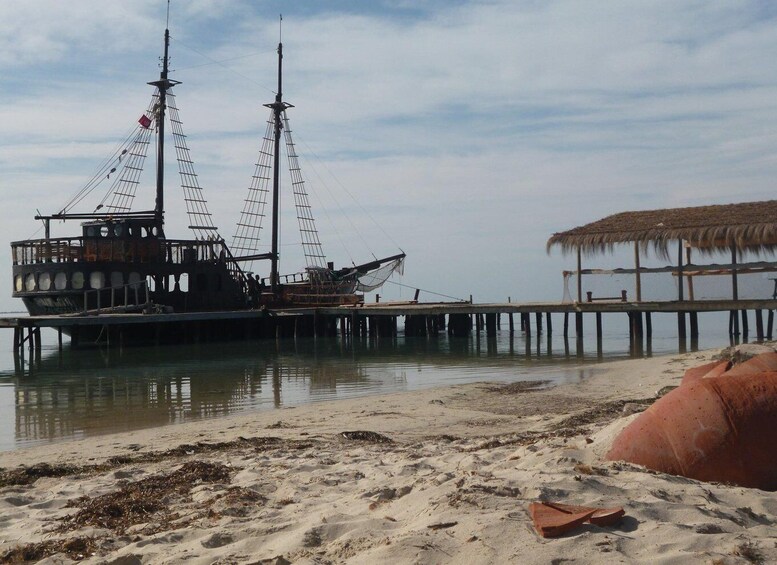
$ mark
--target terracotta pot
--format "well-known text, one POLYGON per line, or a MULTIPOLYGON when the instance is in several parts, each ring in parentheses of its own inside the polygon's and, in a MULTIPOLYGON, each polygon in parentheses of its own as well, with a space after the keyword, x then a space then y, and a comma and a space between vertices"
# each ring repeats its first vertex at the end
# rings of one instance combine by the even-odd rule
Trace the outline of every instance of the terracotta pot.
MULTIPOLYGON (((666 473, 684 476, 704 481, 726 482, 769 490, 777 490, 777 372, 764 372, 738 375, 732 370, 720 376, 692 379, 661 398, 624 429, 614 442, 606 457, 610 460, 624 460, 666 473)), ((769 359, 750 364, 752 368, 773 361, 769 359)))

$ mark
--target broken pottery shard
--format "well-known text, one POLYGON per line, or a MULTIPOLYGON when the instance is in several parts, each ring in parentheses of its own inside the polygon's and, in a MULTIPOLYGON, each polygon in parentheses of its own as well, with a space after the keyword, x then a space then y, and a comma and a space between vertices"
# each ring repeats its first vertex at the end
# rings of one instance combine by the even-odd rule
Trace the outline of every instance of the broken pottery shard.
POLYGON ((625 514, 625 510, 621 507, 615 507, 613 508, 606 508, 597 510, 591 517, 589 520, 592 524, 603 527, 608 526, 612 526, 618 523, 625 514))
POLYGON ((568 513, 582 513, 590 511, 594 512, 590 517, 589 522, 598 526, 611 526, 617 524, 625 514, 625 510, 621 507, 604 508, 569 505, 560 503, 550 502, 545 502, 546 505, 561 511, 568 513))
POLYGON ((565 533, 578 527, 587 521, 595 513, 596 509, 588 509, 582 512, 569 513, 542 502, 534 502, 529 505, 529 510, 536 530, 543 537, 557 537, 565 533))

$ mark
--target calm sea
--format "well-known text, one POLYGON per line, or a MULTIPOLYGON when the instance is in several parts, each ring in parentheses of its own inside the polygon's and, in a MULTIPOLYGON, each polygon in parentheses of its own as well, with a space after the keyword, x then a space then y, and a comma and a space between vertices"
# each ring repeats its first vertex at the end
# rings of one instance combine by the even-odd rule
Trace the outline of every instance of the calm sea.
MULTIPOLYGON (((597 350, 593 327, 587 327, 582 351, 578 351, 575 339, 563 340, 560 316, 552 336, 532 334, 528 339, 518 331, 511 340, 505 319, 496 339, 439 337, 383 339, 376 342, 329 339, 271 340, 116 350, 94 349, 71 350, 66 342, 62 354, 57 350, 55 332, 43 331, 43 353, 39 360, 14 360, 11 331, 0 331, 0 452, 36 444, 223 416, 234 413, 276 409, 314 402, 480 381, 548 380, 557 384, 585 378, 601 362, 630 358, 626 321, 605 316, 605 332, 601 355, 597 350)), ((653 355, 679 351, 675 327, 654 318, 653 355)), ((722 320, 705 328, 703 315, 700 349, 729 345, 722 320)))

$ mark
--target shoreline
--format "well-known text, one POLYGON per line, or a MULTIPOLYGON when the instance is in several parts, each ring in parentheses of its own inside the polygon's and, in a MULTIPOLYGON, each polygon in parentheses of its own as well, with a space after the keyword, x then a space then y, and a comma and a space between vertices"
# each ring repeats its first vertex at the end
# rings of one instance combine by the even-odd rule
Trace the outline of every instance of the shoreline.
MULTIPOLYGON (((628 465, 601 461, 602 451, 628 420, 624 415, 645 409, 663 386, 677 385, 686 368, 706 362, 717 350, 607 363, 582 369, 587 373, 577 382, 545 387, 529 383, 476 383, 316 403, 270 412, 257 412, 29 447, 0 453, 0 466, 8 472, 20 465, 82 466, 61 476, 44 476, 31 483, 0 487, 0 555, 18 544, 91 538, 80 550, 92 563, 233 563, 342 563, 486 562, 545 563, 573 554, 576 562, 746 563, 746 552, 777 558, 771 532, 777 520, 777 501, 771 493, 666 476, 628 465), (71 521, 80 511, 66 505, 82 497, 112 496, 163 475, 171 485, 183 469, 203 469, 216 465, 225 474, 213 482, 203 475, 184 488, 159 496, 168 506, 141 520, 117 524, 71 521), (526 506, 539 498, 580 505, 624 506, 627 515, 617 528, 589 526, 558 539, 541 539, 532 527, 526 506)), ((68 555, 58 552, 45 563, 70 563, 68 555)))

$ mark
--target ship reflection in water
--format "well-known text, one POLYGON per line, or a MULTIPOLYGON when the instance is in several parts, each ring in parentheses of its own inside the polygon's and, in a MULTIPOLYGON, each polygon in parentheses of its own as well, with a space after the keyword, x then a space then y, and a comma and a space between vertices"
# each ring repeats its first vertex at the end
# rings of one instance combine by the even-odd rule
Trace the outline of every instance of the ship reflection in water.
POLYGON ((509 381, 538 379, 556 381, 580 379, 582 371, 574 368, 581 359, 527 358, 507 347, 485 348, 470 339, 399 339, 377 343, 355 342, 326 339, 151 348, 127 348, 123 352, 98 350, 45 351, 42 358, 0 373, 0 451, 33 444, 178 423, 248 411, 283 408, 312 402, 478 381, 509 381))

